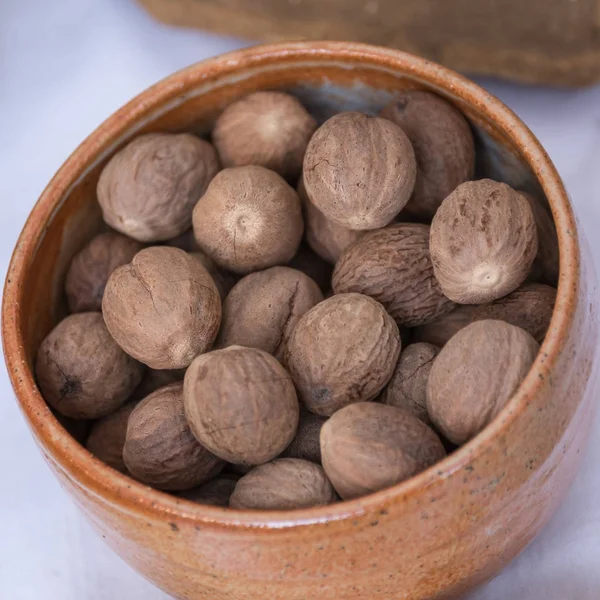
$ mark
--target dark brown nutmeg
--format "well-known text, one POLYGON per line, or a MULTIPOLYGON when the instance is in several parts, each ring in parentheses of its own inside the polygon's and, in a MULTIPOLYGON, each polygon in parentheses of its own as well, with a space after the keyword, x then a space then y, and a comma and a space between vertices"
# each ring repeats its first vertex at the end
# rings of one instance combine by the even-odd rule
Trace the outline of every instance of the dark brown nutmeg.
POLYGON ((217 153, 211 144, 188 133, 175 134, 151 133, 139 136, 112 157, 102 172, 98 182, 97 193, 104 219, 111 227, 140 242, 150 242, 168 240, 186 231, 191 225, 193 208, 219 169, 217 153))
POLYGON ((434 431, 413 415, 395 407, 376 403, 358 403, 346 407, 334 414, 322 428, 320 440, 323 464, 326 473, 337 492, 343 499, 348 500, 378 491, 396 484, 422 471, 445 457, 446 453, 441 441, 434 431))
POLYGON ((368 233, 344 252, 336 265, 332 278, 333 288, 336 294, 351 292, 361 293, 373 298, 382 304, 399 325, 411 327, 432 321, 451 310, 454 305, 443 293, 434 275, 429 252, 429 227, 421 224, 407 223, 393 224, 379 231, 368 233))
POLYGON ((143 248, 142 244, 123 235, 113 232, 105 232, 96 236, 80 251, 73 257, 66 275, 65 288, 70 312, 100 311, 105 287, 110 275, 117 267, 129 263, 137 252, 143 248))
POLYGON ((225 167, 257 165, 270 169, 289 179, 297 177, 300 172, 305 151, 309 141, 317 126, 316 122, 296 98, 286 93, 275 91, 259 91, 239 99, 227 107, 216 121, 212 134, 213 140, 225 167))
POLYGON ((106 287, 102 305, 104 320, 113 338, 127 353, 154 369, 178 369, 188 366, 196 355, 210 348, 218 332, 221 318, 221 303, 218 290, 211 276, 201 263, 180 249, 163 246, 156 246, 140 251, 130 264, 117 268, 110 277, 106 287))
POLYGON ((442 348, 451 337, 466 326, 475 321, 487 319, 501 320, 521 328, 531 334, 538 343, 542 342, 547 332, 553 312, 556 298, 556 289, 548 285, 536 283, 526 283, 510 294, 493 302, 480 305, 460 305, 453 311, 437 320, 412 330, 415 340, 430 343, 442 348))
POLYGON ((176 491, 190 489, 209 480, 222 470, 225 463, 212 454, 195 439, 185 417, 183 403, 183 383, 173 383, 157 390, 137 405, 129 417, 123 455, 126 466, 133 476, 147 484, 160 489, 176 491))
POLYGON ((290 510, 330 504, 335 501, 335 492, 322 467, 309 461, 295 458, 281 458, 255 468, 239 480, 230 499, 230 507, 238 509, 271 510, 290 510))
POLYGON ((384 226, 391 222, 407 203, 413 191, 416 174, 416 165, 414 152, 409 140, 400 127, 388 120, 356 112, 347 112, 336 115, 325 122, 314 134, 308 146, 304 159, 303 176, 306 193, 313 204, 329 219, 344 227, 357 230, 376 229, 384 226))
POLYGON ((444 294, 453 301, 463 304, 478 304, 495 300, 512 292, 525 281, 538 250, 536 222, 528 201, 520 194, 506 184, 485 179, 462 184, 442 202, 432 221, 430 240, 430 251, 435 275, 444 294))
POLYGON ((212 181, 194 209, 193 218, 194 234, 199 247, 221 267, 242 274, 280 264, 285 264, 291 260, 298 249, 304 228, 300 201, 295 191, 276 173, 257 165, 224 169, 212 181))
POLYGON ((123 457, 123 449, 125 442, 129 417, 136 406, 137 402, 129 401, 115 412, 93 423, 92 427, 86 442, 86 447, 94 456, 114 469, 123 473, 128 473, 123 457))
POLYGON ((180 497, 196 502, 200 504, 222 507, 228 507, 230 497, 234 490, 236 485, 240 478, 240 476, 233 473, 220 473, 217 477, 195 488, 178 493, 180 497))
POLYGON ((429 415, 436 428, 449 440, 458 445, 465 443, 487 426, 507 403, 522 382, 535 359, 540 346, 530 334, 520 328, 498 320, 482 320, 469 325, 457 333, 441 350, 432 367, 427 388, 427 406, 429 415))
POLYGON ((301 407, 300 412, 300 416, 297 430, 293 440, 281 454, 282 457, 301 458, 319 464, 321 463, 320 436, 320 432, 323 425, 327 420, 327 417, 314 414, 301 407))
POLYGON ((297 396, 291 378, 276 359, 262 350, 237 346, 231 346, 225 349, 213 351, 197 357, 187 370, 184 381, 185 410, 188 421, 195 436, 204 446, 223 459, 231 463, 256 465, 269 461, 281 453, 293 439, 297 427, 299 411, 297 396))
POLYGON ((65 416, 77 419, 95 419, 103 417, 117 410, 128 398, 142 378, 143 366, 125 353, 115 342, 109 333, 99 312, 86 312, 68 316, 55 327, 42 342, 38 351, 35 370, 37 382, 43 397, 50 406, 65 416))
POLYGON ((221 348, 237 345, 261 349, 281 360, 287 339, 301 316, 311 308, 323 300, 323 296, 317 284, 302 272, 286 267, 279 266, 247 275, 238 282, 229 293, 223 305, 223 319, 216 346, 221 348))
POLYGON ((396 99, 381 112, 381 116, 400 126, 411 142, 416 156, 417 174, 413 193, 405 208, 406 213, 420 219, 431 219, 442 202, 458 185, 473 178, 475 163, 475 150, 473 137, 468 123, 462 114, 448 102, 436 95, 428 92, 413 90, 406 90, 398 93, 396 99))
POLYGON ((400 354, 401 345, 398 327, 380 303, 366 296, 358 294, 340 294, 323 301, 310 310, 299 320, 288 341, 284 356, 284 362, 294 381, 300 398, 311 412, 327 417, 347 404, 375 399, 390 378, 400 354))
POLYGON ((311 202, 306 193, 302 177, 298 182, 297 193, 302 203, 303 209, 307 243, 318 256, 334 265, 344 250, 363 235, 364 231, 351 230, 329 219, 311 202))
POLYGON ((389 382, 380 395, 380 400, 384 403, 403 410, 418 418, 428 425, 431 425, 426 406, 426 391, 428 378, 434 361, 439 351, 437 347, 426 343, 416 343, 406 347, 401 353, 395 370, 389 382))

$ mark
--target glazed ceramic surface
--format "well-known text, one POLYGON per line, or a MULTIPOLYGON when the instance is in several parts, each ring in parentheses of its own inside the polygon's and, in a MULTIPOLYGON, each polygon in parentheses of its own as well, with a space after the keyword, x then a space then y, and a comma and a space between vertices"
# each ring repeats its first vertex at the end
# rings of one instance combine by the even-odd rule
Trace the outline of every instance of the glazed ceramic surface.
POLYGON ((235 52, 188 68, 150 88, 111 117, 78 148, 52 180, 35 207, 18 242, 7 277, 1 318, 5 356, 17 399, 43 455, 65 489, 110 546, 143 575, 176 598, 222 600, 403 599, 453 598, 493 576, 527 545, 552 515, 574 476, 594 411, 598 331, 597 297, 591 262, 558 174, 534 136, 512 112, 475 84, 440 66, 400 52, 358 44, 334 43, 287 43, 235 52), (65 313, 63 282, 69 259, 103 226, 94 193, 100 171, 108 158, 134 136, 147 131, 181 131, 208 132, 217 114, 232 100, 257 89, 284 89, 296 94, 321 120, 340 110, 356 109, 374 113, 406 87, 432 90, 455 104, 471 121, 478 145, 478 176, 492 177, 547 199, 557 224, 562 262, 557 303, 550 329, 535 364, 513 399, 485 431, 439 464, 404 483, 365 498, 319 508, 289 512, 245 512, 202 506, 150 489, 104 466, 74 440, 48 409, 34 383, 32 367, 39 342, 65 313))

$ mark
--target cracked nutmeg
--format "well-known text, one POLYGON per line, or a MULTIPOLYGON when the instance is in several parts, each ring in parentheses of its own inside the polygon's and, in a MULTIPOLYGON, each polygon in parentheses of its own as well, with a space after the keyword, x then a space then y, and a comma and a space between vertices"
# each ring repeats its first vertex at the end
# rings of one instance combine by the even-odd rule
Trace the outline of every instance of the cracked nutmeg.
POLYGON ((288 267, 277 266, 245 276, 233 288, 224 301, 222 323, 216 345, 220 348, 236 345, 262 349, 281 361, 285 345, 291 332, 302 315, 323 300, 323 295, 315 282, 302 272, 288 267))
POLYGON ((300 201, 294 189, 290 187, 282 177, 273 171, 259 166, 247 166, 224 169, 214 178, 193 210, 193 225, 195 238, 200 248, 222 268, 241 274, 289 262, 295 256, 301 241, 304 228, 300 201))
POLYGON ((356 402, 374 400, 389 380, 396 365, 401 347, 399 328, 380 303, 364 295, 352 293, 336 295, 320 303, 310 310, 299 320, 288 341, 284 356, 284 362, 295 383, 300 399, 310 411, 328 417, 344 406, 356 402))
POLYGON ((158 246, 144 249, 136 255, 131 263, 117 268, 110 277, 106 287, 102 305, 103 315, 108 329, 115 340, 127 353, 154 369, 177 369, 187 367, 196 355, 209 349, 217 335, 221 319, 221 303, 218 290, 208 271, 194 258, 180 249, 164 246, 158 246))
POLYGON ((116 411, 127 399, 142 379, 143 366, 124 352, 115 342, 107 330, 101 312, 86 312, 69 315, 55 327, 42 342, 38 351, 35 368, 37 383, 44 398, 49 405, 64 416, 76 419, 98 419, 116 411))
POLYGON ((211 180, 220 169, 216 151, 211 144, 189 133, 174 134, 162 133, 149 133, 136 138, 112 157, 100 175, 97 188, 98 199, 105 222, 116 230, 140 242, 164 241, 184 233, 191 225, 193 208, 211 180))
POLYGON ((200 443, 222 459, 234 464, 257 465, 267 462, 280 454, 292 440, 297 429, 299 414, 298 400, 291 377, 274 357, 262 350, 237 346, 231 346, 225 349, 217 350, 196 357, 186 372, 184 383, 184 401, 186 415, 192 431, 200 443))

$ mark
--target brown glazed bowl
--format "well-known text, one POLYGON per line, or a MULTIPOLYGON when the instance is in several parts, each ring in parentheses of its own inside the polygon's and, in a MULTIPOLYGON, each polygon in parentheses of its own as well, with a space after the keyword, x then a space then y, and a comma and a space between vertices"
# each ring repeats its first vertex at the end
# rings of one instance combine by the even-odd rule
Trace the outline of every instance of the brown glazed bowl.
POLYGON ((150 88, 109 118, 74 152, 51 181, 31 213, 14 252, 5 287, 2 320, 6 362, 19 404, 45 458, 64 488, 111 547, 137 571, 176 598, 191 600, 419 599, 454 598, 495 575, 530 542, 553 514, 573 478, 592 422, 599 328, 593 267, 560 177, 536 138, 510 110, 483 89, 448 69, 402 52, 358 44, 313 42, 270 45, 235 52, 184 69, 150 88), (428 89, 443 96, 464 111, 473 126, 479 150, 478 175, 500 179, 548 200, 557 225, 560 248, 560 279, 557 302, 550 329, 533 368, 507 406, 485 431, 440 463, 408 481, 367 497, 318 508, 285 512, 250 512, 202 506, 149 488, 103 465, 74 440, 48 409, 35 384, 32 367, 38 344, 64 313, 63 280, 69 259, 102 224, 94 193, 100 171, 110 156, 134 136, 147 131, 208 131, 216 115, 233 99, 258 89, 286 89, 296 94, 321 119, 341 109, 376 111, 406 87, 428 89))

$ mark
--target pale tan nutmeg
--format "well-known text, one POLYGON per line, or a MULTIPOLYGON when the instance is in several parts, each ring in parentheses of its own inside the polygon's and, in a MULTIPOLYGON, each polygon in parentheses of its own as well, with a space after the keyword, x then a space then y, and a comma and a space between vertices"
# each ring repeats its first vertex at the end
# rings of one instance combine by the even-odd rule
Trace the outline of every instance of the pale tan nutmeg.
POLYGON ((375 403, 358 403, 346 407, 334 414, 323 426, 320 437, 323 467, 338 494, 345 500, 356 498, 390 487, 422 471, 445 457, 446 453, 441 441, 434 431, 416 417, 396 407, 375 403))
POLYGON ((416 175, 416 165, 414 151, 407 137, 400 127, 388 120, 356 112, 349 112, 336 115, 323 124, 312 137, 304 157, 303 172, 304 183, 308 196, 315 206, 329 219, 344 227, 357 230, 377 229, 389 224, 407 203, 413 191, 416 175))
POLYGON ((220 348, 237 345, 261 349, 281 360, 284 348, 293 328, 304 313, 324 299, 323 295, 315 282, 302 272, 288 267, 277 266, 245 276, 234 286, 224 301, 222 322, 216 345, 220 348))
POLYGON ((294 381, 300 398, 311 412, 327 417, 348 404, 375 399, 392 375, 400 353, 401 343, 397 325, 380 304, 371 298, 360 294, 340 294, 327 299, 310 310, 299 320, 288 341, 284 356, 284 362, 294 381))
POLYGON ((195 204, 219 169, 217 153, 211 144, 190 134, 149 133, 138 137, 113 156, 101 173, 97 188, 98 201, 101 207, 104 219, 111 227, 132 238, 142 242, 164 241, 183 233, 191 226, 192 212, 195 204))
POLYGON ((129 354, 154 369, 178 369, 188 366, 196 355, 209 349, 217 335, 221 319, 221 301, 216 285, 206 269, 195 259, 180 249, 163 246, 156 246, 140 251, 130 264, 119 267, 112 274, 107 284, 102 305, 104 319, 107 327, 115 341, 129 354))
POLYGON ((382 304, 399 325, 412 327, 431 321, 452 310, 454 305, 443 293, 434 275, 429 252, 429 226, 413 223, 401 223, 388 226, 381 230, 368 233, 344 252, 337 263, 332 278, 333 289, 336 294, 351 292, 361 293, 373 298, 382 304))
POLYGON ((471 439, 492 421, 513 395, 527 374, 538 353, 539 345, 531 335, 519 327, 497 320, 482 320, 471 324, 460 331, 442 348, 432 367, 427 388, 427 406, 429 415, 436 428, 450 441, 459 445, 471 439))
POLYGON ((114 469, 123 473, 127 473, 128 471, 123 458, 123 448, 125 443, 127 428, 129 417, 138 403, 134 401, 129 401, 115 412, 94 422, 89 433, 85 445, 88 450, 97 458, 114 469))
POLYGON ((364 231, 351 230, 329 219, 311 202, 306 193, 302 177, 297 186, 298 197, 302 201, 307 243, 318 256, 334 265, 344 250, 354 242, 364 235, 364 231))
POLYGON ((281 458, 257 467, 239 480, 230 499, 230 508, 258 510, 290 510, 330 504, 336 500, 335 492, 322 467, 309 461, 295 458, 281 458))
POLYGON ((475 150, 473 137, 468 123, 462 114, 448 102, 432 93, 414 90, 407 90, 399 93, 396 99, 381 112, 381 116, 399 125, 408 137, 414 149, 417 163, 417 175, 413 193, 405 208, 405 213, 420 219, 431 219, 442 201, 460 184, 473 178, 475 164, 475 150))
POLYGON ((70 312, 100 311, 104 290, 110 274, 118 267, 131 261, 134 255, 143 248, 142 244, 123 235, 113 232, 105 232, 96 236, 80 251, 73 258, 68 269, 65 282, 65 289, 70 312))
POLYGON ((179 382, 170 384, 154 392, 137 405, 129 417, 123 453, 125 465, 133 476, 143 482, 159 489, 174 491, 190 489, 210 480, 222 470, 226 463, 212 454, 195 439, 185 418, 183 403, 183 384, 179 382))
POLYGON ((486 179, 461 184, 450 196, 445 199, 435 215, 431 225, 430 250, 435 276, 446 296, 457 303, 466 304, 478 304, 495 300, 512 292, 525 281, 538 250, 538 242, 535 218, 528 202, 523 196, 505 184, 486 179))
POLYGON ((301 169, 305 151, 309 141, 317 126, 316 122, 296 98, 286 93, 275 91, 259 91, 251 94, 229 105, 217 120, 212 133, 212 139, 219 153, 222 162, 225 167, 259 165, 277 172, 288 180, 297 177, 301 169))
POLYGON ((528 202, 533 213, 537 227, 538 243, 538 251, 529 275, 529 280, 539 281, 553 286, 557 286, 559 271, 559 251, 557 234, 553 219, 550 213, 539 199, 525 192, 519 192, 528 202))
POLYGON ((538 343, 542 342, 547 332, 553 312, 556 298, 556 289, 548 285, 536 283, 526 283, 510 294, 493 302, 480 305, 460 305, 453 311, 437 320, 412 330, 413 336, 416 341, 427 342, 442 348, 452 336, 469 324, 479 320, 490 319, 501 320, 521 328, 531 334, 538 343))
POLYGON ((439 351, 438 347, 425 343, 415 343, 408 346, 402 351, 394 372, 389 382, 380 395, 379 400, 384 403, 401 409, 413 415, 428 425, 432 424, 427 413, 426 398, 426 391, 429 375, 434 361, 439 351))
POLYGON ((143 366, 125 353, 115 342, 107 330, 100 312, 87 312, 69 315, 51 331, 42 342, 38 350, 35 368, 37 383, 44 398, 49 405, 64 416, 76 419, 97 419, 112 413, 125 403, 142 378, 143 366))
POLYGON ((186 416, 194 435, 204 446, 223 459, 235 464, 258 465, 273 459, 283 451, 292 440, 297 428, 299 413, 298 401, 291 378, 276 359, 262 350, 237 346, 231 346, 225 349, 213 351, 197 357, 187 370, 184 381, 184 399, 186 416))
POLYGON ((206 192, 199 200, 193 212, 193 224, 195 237, 199 247, 221 267, 242 274, 280 264, 285 264, 293 258, 300 244, 304 228, 300 201, 295 191, 277 173, 259 166, 248 166, 224 169, 213 179, 206 192))

